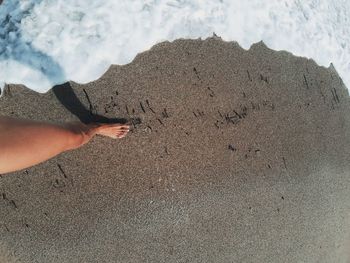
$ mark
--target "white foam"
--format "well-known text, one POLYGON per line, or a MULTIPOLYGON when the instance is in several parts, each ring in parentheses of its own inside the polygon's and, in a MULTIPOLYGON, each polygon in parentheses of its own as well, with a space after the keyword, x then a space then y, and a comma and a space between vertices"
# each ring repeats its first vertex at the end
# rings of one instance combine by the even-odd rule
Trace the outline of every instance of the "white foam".
POLYGON ((328 67, 332 61, 348 88, 350 85, 350 2, 346 0, 272 0, 266 1, 248 0, 5 0, 0 7, 0 87, 7 83, 17 83, 39 92, 46 92, 54 85, 70 80, 81 83, 86 83, 98 78, 113 64, 122 64, 129 63, 139 53, 164 40, 174 40, 178 38, 206 38, 215 33, 228 41, 236 41, 247 50, 254 43, 262 40, 272 49, 289 51, 296 55, 312 58, 319 64, 328 67))

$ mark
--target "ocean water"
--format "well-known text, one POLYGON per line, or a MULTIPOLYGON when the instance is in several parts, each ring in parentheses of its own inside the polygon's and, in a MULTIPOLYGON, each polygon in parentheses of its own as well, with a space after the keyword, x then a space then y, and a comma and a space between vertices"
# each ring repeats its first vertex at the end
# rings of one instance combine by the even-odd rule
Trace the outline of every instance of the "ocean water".
POLYGON ((46 92, 54 85, 70 80, 80 83, 86 83, 98 78, 113 64, 125 64, 131 62, 137 53, 147 50, 155 44, 165 40, 171 41, 180 38, 206 38, 212 36, 214 32, 225 41, 237 41, 243 48, 248 49, 254 43, 262 40, 269 47, 276 50, 286 50, 296 55, 314 59, 320 65, 328 67, 331 61, 349 89, 350 82, 350 0, 271 0, 267 1, 255 0, 4 0, 0 7, 0 89, 7 83, 22 84, 38 92, 46 92))

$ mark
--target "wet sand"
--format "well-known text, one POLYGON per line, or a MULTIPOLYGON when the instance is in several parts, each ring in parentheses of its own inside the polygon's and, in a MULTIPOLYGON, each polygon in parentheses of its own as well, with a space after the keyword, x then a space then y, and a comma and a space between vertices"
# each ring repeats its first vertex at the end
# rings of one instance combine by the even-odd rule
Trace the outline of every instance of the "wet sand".
POLYGON ((98 117, 133 119, 133 131, 121 141, 98 137, 81 149, 65 153, 49 161, 29 169, 0 177, 0 252, 4 258, 0 262, 269 262, 347 262, 350 233, 350 116, 350 104, 348 92, 334 69, 319 67, 313 61, 293 56, 289 53, 272 51, 262 43, 254 44, 248 52, 234 43, 226 43, 217 38, 205 40, 180 40, 158 44, 149 51, 138 55, 132 63, 124 66, 113 66, 97 81, 84 85, 69 83, 45 94, 39 94, 20 86, 9 85, 0 101, 1 114, 48 121, 90 120, 98 117), (70 86, 81 103, 80 107, 70 92, 70 86))

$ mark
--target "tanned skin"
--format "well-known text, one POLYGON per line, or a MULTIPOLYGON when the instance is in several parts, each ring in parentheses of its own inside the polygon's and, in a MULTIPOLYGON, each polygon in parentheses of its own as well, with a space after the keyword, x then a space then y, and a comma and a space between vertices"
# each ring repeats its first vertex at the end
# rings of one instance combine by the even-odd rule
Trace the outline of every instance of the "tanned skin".
POLYGON ((87 125, 79 122, 59 124, 50 123, 0 116, 0 174, 12 172, 30 167, 45 161, 63 152, 78 148, 87 143, 96 135, 106 136, 115 139, 119 139, 125 137, 131 126, 124 124, 108 124, 92 123, 87 125))

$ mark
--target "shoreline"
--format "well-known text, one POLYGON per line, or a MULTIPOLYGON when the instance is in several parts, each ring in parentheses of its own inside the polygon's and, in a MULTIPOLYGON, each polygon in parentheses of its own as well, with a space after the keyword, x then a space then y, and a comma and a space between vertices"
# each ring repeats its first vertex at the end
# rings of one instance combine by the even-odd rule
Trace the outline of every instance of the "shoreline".
POLYGON ((16 203, 16 208, 4 200, 0 204, 0 216, 3 226, 0 230, 5 251, 16 252, 19 261, 38 262, 79 262, 84 261, 113 262, 116 258, 122 262, 183 262, 227 261, 294 262, 302 260, 309 262, 346 262, 350 227, 346 217, 350 210, 350 183, 348 179, 350 162, 350 139, 349 94, 338 75, 330 68, 318 67, 315 62, 283 52, 276 52, 261 44, 254 45, 247 51, 234 44, 214 38, 203 40, 179 40, 161 43, 136 56, 132 63, 122 66, 112 66, 100 79, 84 85, 70 82, 42 95, 21 86, 10 85, 0 102, 0 110, 7 115, 49 121, 65 121, 89 118, 94 115, 110 119, 116 118, 139 119, 134 125, 134 131, 122 140, 112 141, 105 138, 96 138, 82 149, 65 153, 53 159, 25 171, 9 174, 0 178, 0 191, 16 203))

